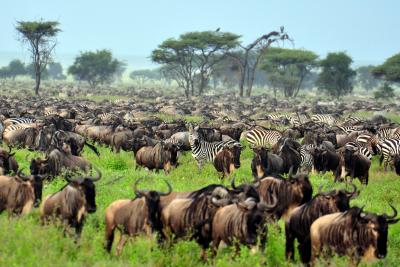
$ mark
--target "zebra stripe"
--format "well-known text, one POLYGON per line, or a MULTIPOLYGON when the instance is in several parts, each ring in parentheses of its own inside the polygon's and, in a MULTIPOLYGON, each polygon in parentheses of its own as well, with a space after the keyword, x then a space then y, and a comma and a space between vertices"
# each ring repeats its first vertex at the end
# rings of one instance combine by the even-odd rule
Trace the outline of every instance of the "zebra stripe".
POLYGON ((333 125, 337 124, 338 120, 336 120, 334 116, 330 114, 314 114, 313 116, 312 114, 311 120, 316 123, 321 123, 329 125, 333 125))
POLYGON ((5 128, 3 132, 4 135, 5 133, 17 130, 29 128, 33 128, 35 126, 31 124, 16 124, 14 125, 10 125, 5 128))
POLYGON ((370 160, 372 159, 372 154, 370 150, 368 148, 361 145, 356 142, 349 142, 345 144, 345 147, 354 148, 352 149, 357 149, 357 150, 360 154, 364 156, 370 160))
POLYGON ((301 145, 300 152, 301 160, 300 167, 305 170, 310 171, 312 170, 313 166, 313 157, 309 151, 307 149, 305 145, 303 145, 302 147, 301 145))
POLYGON ((28 124, 36 122, 36 119, 32 118, 27 118, 21 117, 23 118, 10 118, 3 121, 5 127, 6 127, 10 125, 24 124, 28 124))
POLYGON ((387 166, 394 155, 400 155, 400 139, 388 139, 384 140, 380 143, 382 156, 383 156, 383 160, 385 169, 386 171, 387 166))
POLYGON ((249 143, 253 146, 258 147, 263 147, 274 146, 282 136, 282 135, 279 131, 275 130, 271 130, 259 128, 254 128, 247 133, 246 138, 249 143))

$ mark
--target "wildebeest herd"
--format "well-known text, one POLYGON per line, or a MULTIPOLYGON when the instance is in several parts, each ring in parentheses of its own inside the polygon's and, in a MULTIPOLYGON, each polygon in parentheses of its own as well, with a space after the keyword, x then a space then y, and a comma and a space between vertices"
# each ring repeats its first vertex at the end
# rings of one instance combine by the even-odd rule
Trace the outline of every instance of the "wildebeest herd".
MULTIPOLYGON (((105 210, 105 249, 111 252, 116 228, 121 232, 116 254, 120 254, 128 238, 144 234, 149 236, 156 235, 159 246, 169 246, 181 239, 188 238, 196 241, 202 249, 201 257, 207 261, 207 249, 211 248, 213 258, 221 242, 239 247, 243 245, 263 251, 268 240, 268 226, 282 219, 285 223, 287 260, 295 260, 294 240, 297 240, 300 258, 303 263, 310 264, 321 255, 347 255, 357 265, 362 259, 383 258, 387 255, 388 225, 398 222, 396 208, 389 202, 394 214, 378 214, 366 211, 362 207, 350 206, 350 200, 356 198, 362 189, 351 183, 357 177, 364 186, 368 186, 372 157, 378 157, 383 169, 400 174, 400 127, 383 116, 375 116, 369 119, 341 115, 345 109, 336 109, 330 112, 315 114, 303 110, 290 114, 269 114, 255 119, 243 113, 237 120, 212 115, 213 105, 204 110, 203 117, 209 119, 199 123, 190 123, 181 118, 168 123, 155 116, 143 116, 144 112, 155 112, 156 107, 123 101, 95 103, 90 101, 70 101, 55 99, 38 101, 27 99, 17 104, 14 99, 3 97, 0 101, 2 108, 0 112, 3 145, 9 148, 0 150, 0 209, 8 211, 9 216, 26 214, 39 205, 42 224, 46 224, 58 219, 65 224, 65 234, 74 227, 76 238, 80 236, 86 214, 97 212, 95 182, 102 178, 102 172, 81 155, 84 145, 101 157, 96 146, 108 146, 113 152, 132 151, 136 167, 165 172, 168 192, 139 189, 140 179, 134 182, 135 198, 115 200, 105 210), (191 153, 200 171, 206 162, 211 162, 222 179, 231 179, 231 185, 211 184, 190 192, 176 192, 168 181, 168 174, 180 166, 179 158, 182 153, 191 153), (345 182, 348 189, 324 191, 320 187, 315 195, 309 176, 310 172, 323 173, 333 171, 335 182, 345 182), (235 170, 241 167, 240 154, 248 146, 255 153, 250 165, 254 181, 236 185, 235 170), (20 148, 43 152, 43 156, 30 159, 30 175, 25 174, 15 159, 13 151, 20 148), (62 189, 42 199, 43 183, 51 183, 56 176, 62 176, 66 182, 62 189)), ((239 107, 246 111, 251 107, 239 107)))

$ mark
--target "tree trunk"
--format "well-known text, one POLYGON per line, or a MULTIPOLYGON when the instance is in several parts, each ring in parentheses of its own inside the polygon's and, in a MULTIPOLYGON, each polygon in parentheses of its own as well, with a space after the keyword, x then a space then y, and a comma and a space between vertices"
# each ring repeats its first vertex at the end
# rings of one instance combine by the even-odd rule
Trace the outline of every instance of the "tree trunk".
POLYGON ((35 77, 35 95, 39 96, 37 95, 39 95, 39 90, 41 79, 40 70, 36 70, 35 77))

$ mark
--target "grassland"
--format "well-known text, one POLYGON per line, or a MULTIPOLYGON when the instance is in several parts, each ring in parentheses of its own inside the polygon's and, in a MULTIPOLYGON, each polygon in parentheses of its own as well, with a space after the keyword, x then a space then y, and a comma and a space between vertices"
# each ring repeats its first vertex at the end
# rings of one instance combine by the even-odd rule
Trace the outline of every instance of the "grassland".
MULTIPOLYGON (((170 249, 162 249, 157 246, 154 240, 142 237, 128 243, 120 257, 108 254, 103 250, 104 220, 104 211, 107 206, 116 199, 133 198, 134 194, 131 186, 135 180, 141 177, 145 178, 140 187, 162 190, 167 189, 161 178, 168 179, 176 191, 194 190, 211 183, 220 183, 219 177, 211 164, 206 165, 200 173, 190 153, 186 153, 179 160, 181 165, 167 177, 161 172, 157 174, 143 169, 136 171, 132 153, 112 154, 108 148, 102 147, 100 159, 90 151, 84 150, 84 156, 103 171, 103 179, 97 183, 97 212, 88 216, 78 247, 72 239, 63 236, 61 226, 41 226, 39 222, 39 214, 38 210, 25 217, 9 219, 6 213, 0 215, 0 266, 187 266, 200 266, 204 265, 227 266, 263 266, 266 262, 267 266, 295 266, 300 265, 286 262, 284 258, 284 229, 281 221, 276 225, 269 226, 268 246, 264 256, 259 253, 253 254, 246 248, 242 249, 240 255, 234 257, 230 248, 225 248, 220 251, 214 263, 205 263, 199 260, 200 250, 196 243, 189 241, 180 241, 170 249)), ((361 190, 361 195, 350 204, 355 205, 365 205, 365 210, 379 212, 391 212, 387 203, 392 203, 400 209, 400 178, 392 172, 383 173, 375 158, 371 169, 370 184, 365 187, 355 182, 361 190)), ((391 225, 389 232, 389 252, 387 258, 375 263, 374 266, 399 266, 400 248, 400 224, 391 225)), ((252 151, 247 147, 242 153, 241 160, 242 166, 235 174, 238 182, 251 181, 250 163, 252 158, 252 151)), ((342 188, 345 184, 334 184, 332 174, 321 175, 313 174, 311 178, 315 190, 322 184, 326 190, 334 188, 342 188)), ((26 155, 30 158, 39 154, 19 149, 16 153, 17 159, 25 170, 29 169, 26 155)), ((63 179, 58 178, 44 187, 44 196, 57 191, 66 183, 63 179)), ((340 258, 336 258, 332 261, 334 266, 347 266, 347 260, 340 258)), ((327 262, 321 262, 320 266, 325 266, 327 262)), ((223 183, 230 184, 226 179, 223 183)))

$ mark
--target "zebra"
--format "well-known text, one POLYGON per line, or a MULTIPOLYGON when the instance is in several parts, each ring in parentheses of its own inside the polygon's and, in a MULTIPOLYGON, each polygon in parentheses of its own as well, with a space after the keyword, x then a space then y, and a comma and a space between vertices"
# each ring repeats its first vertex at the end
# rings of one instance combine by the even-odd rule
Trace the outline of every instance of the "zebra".
POLYGON ((278 143, 279 139, 282 138, 282 133, 276 130, 265 129, 263 128, 258 127, 249 131, 246 136, 246 140, 254 147, 264 147, 273 146, 277 143, 278 143))
POLYGON ((191 124, 189 127, 189 141, 192 152, 192 155, 197 162, 197 164, 200 171, 204 162, 213 162, 216 156, 224 147, 229 146, 237 146, 241 147, 240 143, 234 140, 225 141, 209 142, 202 140, 198 132, 195 130, 191 124))
POLYGON ((380 144, 382 156, 380 160, 380 164, 382 163, 382 159, 384 164, 384 168, 385 172, 387 169, 387 165, 388 165, 390 160, 396 155, 400 155, 400 139, 386 139, 382 141, 381 142, 380 144))
POLYGON ((47 110, 45 111, 44 112, 44 117, 48 117, 58 115, 58 112, 55 110, 47 110))
POLYGON ((379 129, 377 134, 380 139, 390 139, 388 138, 396 139, 400 139, 400 127, 396 128, 384 127, 386 128, 381 128, 379 129))
POLYGON ((30 124, 36 122, 36 119, 32 118, 28 118, 23 117, 19 118, 9 118, 3 121, 3 124, 5 128, 10 125, 25 124, 30 124))
POLYGON ((342 131, 344 132, 342 133, 349 134, 355 131, 359 131, 358 130, 356 127, 352 126, 336 126, 342 131))
POLYGON ((345 120, 344 123, 347 124, 356 124, 364 122, 364 120, 358 117, 353 116, 349 115, 345 120))
POLYGON ((349 142, 345 144, 345 147, 350 148, 357 149, 358 153, 364 156, 370 160, 372 160, 372 154, 370 150, 366 147, 365 147, 360 144, 356 142, 349 142))
POLYGON ((30 128, 34 128, 34 125, 30 124, 13 124, 15 125, 10 125, 4 128, 3 135, 8 132, 9 132, 22 129, 30 128))
POLYGON ((102 113, 97 116, 100 120, 105 121, 112 120, 116 118, 117 116, 111 113, 102 113))
POLYGON ((313 157, 311 153, 309 151, 307 145, 304 145, 300 147, 300 151, 301 161, 300 166, 301 170, 303 170, 309 172, 313 169, 313 157))
POLYGON ((337 124, 338 120, 333 116, 335 115, 329 114, 314 114, 313 116, 312 114, 311 120, 315 123, 321 123, 329 125, 333 125, 337 124))

